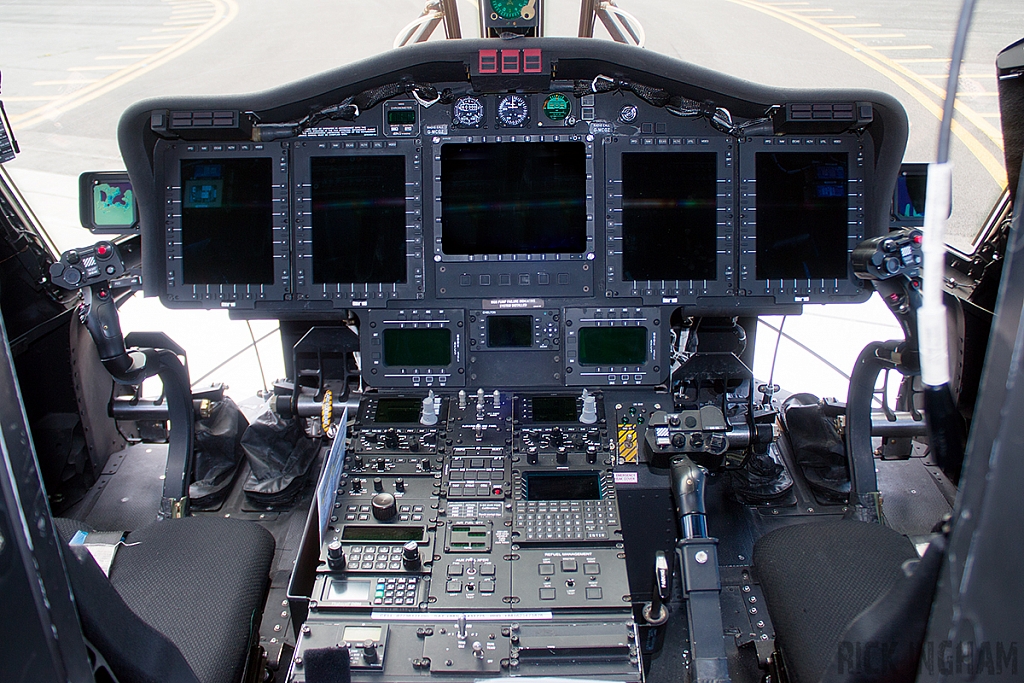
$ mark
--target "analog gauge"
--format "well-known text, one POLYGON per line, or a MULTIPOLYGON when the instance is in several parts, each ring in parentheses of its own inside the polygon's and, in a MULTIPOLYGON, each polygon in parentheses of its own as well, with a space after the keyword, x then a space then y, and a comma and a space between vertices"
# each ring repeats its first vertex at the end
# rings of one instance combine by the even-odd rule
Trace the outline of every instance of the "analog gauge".
POLYGON ((503 97, 498 105, 498 119, 502 126, 509 127, 521 127, 526 123, 528 116, 528 107, 526 99, 522 96, 513 94, 503 97))
POLYGON ((547 118, 553 121, 564 121, 571 111, 571 103, 567 96, 560 93, 555 93, 548 96, 545 100, 542 108, 547 118))
POLYGON ((456 125, 463 128, 474 128, 479 127, 484 115, 484 110, 483 103, 477 98, 470 96, 463 96, 456 101, 453 107, 453 119, 456 125))
POLYGON ((490 0, 492 11, 500 17, 507 20, 521 19, 523 8, 530 4, 528 0, 490 0))

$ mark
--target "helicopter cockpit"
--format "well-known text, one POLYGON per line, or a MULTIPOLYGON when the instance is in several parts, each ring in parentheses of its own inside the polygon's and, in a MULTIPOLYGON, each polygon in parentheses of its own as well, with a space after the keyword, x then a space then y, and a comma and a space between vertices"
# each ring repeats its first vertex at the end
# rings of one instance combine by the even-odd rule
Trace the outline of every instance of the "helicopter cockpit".
MULTIPOLYGON (((55 679, 398 683, 512 678, 632 682, 925 680, 955 656, 927 650, 955 620, 941 608, 965 540, 956 531, 972 462, 963 465, 967 417, 979 449, 981 366, 990 323, 977 299, 1003 276, 1002 306, 1014 306, 1008 258, 1012 204, 1008 196, 991 215, 986 261, 945 262, 947 297, 957 297, 960 328, 951 334, 960 404, 940 402, 926 372, 933 322, 918 315, 926 296, 926 201, 943 208, 921 167, 903 163, 910 128, 902 103, 877 90, 767 87, 638 48, 637 21, 613 3, 583 2, 581 37, 601 21, 616 41, 542 36, 542 2, 480 2, 482 38, 459 38, 455 2, 435 2, 398 37, 414 44, 255 94, 149 98, 126 109, 117 130, 126 173, 86 173, 81 177, 82 219, 101 241, 40 260, 62 329, 70 330, 73 385, 93 460, 104 460, 91 482, 65 460, 48 464, 54 435, 23 418, 48 398, 25 388, 25 359, 48 351, 7 324, 4 501, 20 491, 23 524, 6 508, 2 536, 30 541, 7 547, 34 559, 51 606, 30 614, 47 628, 22 634, 25 651, 46 647, 55 679), (863 303, 877 291, 904 334, 862 350, 842 401, 782 389, 752 367, 761 316, 799 316, 806 305, 863 303), (122 332, 118 305, 137 290, 174 310, 227 311, 233 320, 278 321, 286 375, 240 409, 219 390, 197 391, 182 348, 163 332, 122 332), (149 469, 147 507, 128 510, 133 458, 149 469), (147 401, 138 387, 157 376, 162 396, 147 401), (889 373, 901 377, 894 408, 887 395, 889 373), (424 42, 442 22, 452 40, 424 42)), ((1016 656, 997 617, 980 618, 1000 676, 1016 674, 1016 656)), ((1024 58, 1009 52, 1004 120, 1019 124, 1024 58)), ((1013 337, 988 363, 1009 361, 1013 337)))

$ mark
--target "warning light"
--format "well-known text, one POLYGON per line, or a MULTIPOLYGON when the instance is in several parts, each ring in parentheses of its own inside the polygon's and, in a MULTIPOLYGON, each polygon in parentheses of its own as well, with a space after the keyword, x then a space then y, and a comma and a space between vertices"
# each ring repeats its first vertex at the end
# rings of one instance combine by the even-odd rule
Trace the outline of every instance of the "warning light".
POLYGON ((924 236, 919 233, 918 233, 913 236, 913 242, 918 245, 922 243, 923 241, 923 237, 924 236))
POLYGON ((499 486, 495 486, 492 490, 493 495, 498 496, 502 495, 502 488, 499 486))
POLYGON ((108 256, 110 253, 110 247, 104 244, 101 244, 96 247, 96 254, 101 258, 108 256))

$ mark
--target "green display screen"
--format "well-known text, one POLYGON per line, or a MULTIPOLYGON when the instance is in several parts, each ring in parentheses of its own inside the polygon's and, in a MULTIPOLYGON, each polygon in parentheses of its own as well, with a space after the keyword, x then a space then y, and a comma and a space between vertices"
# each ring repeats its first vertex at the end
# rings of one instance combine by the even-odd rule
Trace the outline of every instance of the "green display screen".
POLYGON ((416 114, 415 110, 409 109, 392 109, 387 112, 388 125, 410 125, 415 123, 416 119, 416 114))
POLYGON ((386 366, 438 367, 451 364, 451 330, 442 328, 432 329, 387 329, 383 331, 383 361, 386 366))
POLYGON ((405 526, 375 525, 373 526, 345 526, 342 535, 342 540, 347 541, 382 542, 395 542, 422 541, 424 534, 423 526, 405 526))
POLYGON ((639 365, 647 361, 647 329, 643 327, 584 327, 578 331, 578 357, 580 365, 639 365))
POLYGON ((422 400, 415 398, 380 398, 378 402, 373 420, 377 423, 418 423, 422 406, 422 400))

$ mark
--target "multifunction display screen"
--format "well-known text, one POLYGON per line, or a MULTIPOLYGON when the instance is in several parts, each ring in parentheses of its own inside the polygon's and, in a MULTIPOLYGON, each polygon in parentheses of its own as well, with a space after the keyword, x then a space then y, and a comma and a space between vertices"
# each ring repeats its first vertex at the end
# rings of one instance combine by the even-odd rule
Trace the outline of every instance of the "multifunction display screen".
POLYGON ((643 327, 583 327, 578 330, 578 360, 581 365, 613 366, 640 365, 647 361, 647 329, 643 327))
POLYGON ((756 273, 759 280, 843 279, 847 277, 848 242, 848 152, 757 152, 756 158, 756 273))
POLYGON ((451 330, 443 328, 434 328, 430 329, 385 329, 382 334, 383 340, 383 361, 386 366, 436 367, 446 366, 451 363, 451 330))
POLYGON ((527 315, 525 316, 490 316, 487 321, 487 348, 523 348, 532 346, 533 334, 533 316, 527 315))
POLYGON ((624 280, 650 281, 715 280, 717 275, 716 243, 717 231, 717 153, 622 153, 622 252, 624 280))
POLYGON ((182 217, 182 266, 184 283, 190 285, 269 285, 274 283, 272 182, 272 158, 231 158, 227 159, 192 159, 180 161, 182 217))
POLYGON ((505 143, 449 143, 441 147, 441 248, 444 253, 455 255, 580 253, 587 249, 586 147, 583 142, 505 143))
POLYGON ((314 157, 310 159, 312 211, 313 281, 318 284, 406 283, 406 200, 405 157, 400 155, 383 156, 356 156, 314 157))

